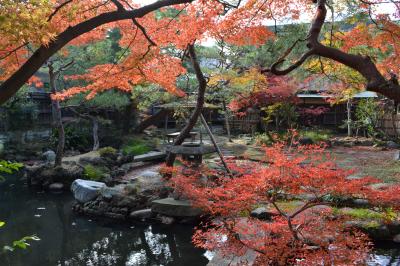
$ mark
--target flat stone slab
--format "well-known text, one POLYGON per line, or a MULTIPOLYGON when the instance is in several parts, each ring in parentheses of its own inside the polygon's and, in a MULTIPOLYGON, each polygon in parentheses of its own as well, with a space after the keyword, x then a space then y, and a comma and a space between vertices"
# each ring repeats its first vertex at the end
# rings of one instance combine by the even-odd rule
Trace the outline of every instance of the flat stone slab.
POLYGON ((177 146, 171 145, 166 147, 166 150, 174 154, 189 155, 201 155, 208 154, 216 152, 216 150, 214 146, 210 145, 203 145, 196 147, 180 146, 182 145, 177 146))
POLYGON ((207 265, 208 266, 235 266, 250 265, 254 265, 255 261, 257 257, 257 253, 255 251, 248 249, 245 253, 245 254, 241 256, 229 255, 224 256, 220 253, 218 251, 207 265))
POLYGON ((200 209, 192 207, 191 203, 189 201, 183 200, 176 200, 172 198, 167 198, 163 199, 155 200, 152 202, 152 206, 151 208, 152 212, 168 216, 175 217, 195 217, 199 216, 203 213, 200 209))
POLYGON ((105 187, 106 187, 106 184, 101 182, 80 179, 76 179, 71 185, 71 190, 73 193, 75 199, 80 202, 83 203, 90 201, 94 199, 100 194, 100 190, 105 187))
POLYGON ((134 160, 132 161, 137 162, 149 161, 156 160, 162 160, 166 158, 166 153, 162 152, 155 151, 151 151, 151 152, 144 154, 136 156, 134 156, 134 160))

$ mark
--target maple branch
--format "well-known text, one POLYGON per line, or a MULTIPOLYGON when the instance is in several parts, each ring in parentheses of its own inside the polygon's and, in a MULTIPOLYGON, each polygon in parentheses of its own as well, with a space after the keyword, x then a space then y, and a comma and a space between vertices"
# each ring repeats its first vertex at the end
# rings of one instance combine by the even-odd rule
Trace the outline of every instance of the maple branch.
POLYGON ((55 72, 56 76, 57 75, 66 70, 74 64, 74 60, 72 59, 71 61, 62 66, 56 71, 55 72))
POLYGON ((58 6, 59 7, 56 7, 54 11, 50 15, 47 20, 47 22, 50 22, 54 16, 58 13, 58 11, 68 4, 72 2, 74 0, 68 0, 66 1, 58 6))
POLYGON ((221 3, 224 7, 235 8, 235 9, 239 7, 241 3, 242 0, 237 0, 239 1, 235 4, 232 4, 226 1, 221 0, 217 0, 217 2, 221 3))
POLYGON ((0 57, 0 60, 2 60, 6 58, 20 49, 28 45, 30 43, 26 42, 10 51, 7 52, 4 56, 0 57))
POLYGON ((151 51, 151 47, 153 46, 157 46, 157 44, 151 39, 146 30, 137 20, 133 18, 132 20, 134 24, 142 33, 149 43, 149 44, 145 53, 143 54, 142 59, 146 57, 149 52, 151 51))
POLYGON ((303 64, 310 56, 314 55, 314 51, 312 50, 310 50, 306 52, 300 57, 300 59, 287 68, 283 70, 279 70, 278 67, 286 60, 282 59, 274 63, 271 67, 270 70, 273 74, 278 75, 285 75, 291 72, 303 64))
POLYGON ((326 46, 322 44, 318 40, 323 26, 325 22, 327 12, 326 5, 327 0, 313 0, 317 2, 317 11, 308 34, 307 41, 307 47, 309 50, 297 61, 291 66, 283 70, 279 70, 277 66, 281 65, 284 59, 288 54, 287 52, 276 62, 271 66, 270 70, 264 70, 263 72, 269 71, 273 74, 278 75, 285 75, 293 71, 305 62, 309 57, 314 55, 324 57, 335 61, 349 67, 358 72, 366 79, 366 89, 372 91, 379 93, 398 102, 400 101, 400 87, 397 80, 386 80, 384 76, 379 71, 374 63, 369 56, 364 56, 347 53, 335 48, 326 46))
MULTIPOLYGON (((132 18, 132 20, 134 24, 143 34, 150 44, 149 45, 147 50, 143 56, 142 55, 142 59, 150 52, 151 46, 156 46, 155 42, 150 38, 145 29, 135 18, 132 18)), ((122 3, 117 0, 111 0, 116 6, 118 10, 122 11, 126 11, 126 10, 122 4, 122 3)), ((128 3, 129 7, 133 8, 129 5, 128 3)))
POLYGON ((21 67, 17 70, 6 80, 0 85, 0 104, 2 104, 12 97, 49 58, 71 41, 80 36, 102 25, 112 22, 129 19, 142 17, 150 13, 163 7, 180 4, 193 2, 195 0, 160 0, 151 4, 132 10, 121 11, 121 10, 107 12, 103 13, 67 28, 46 45, 41 45, 25 62, 21 67))
POLYGON ((117 8, 117 10, 124 11, 126 11, 123 5, 117 0, 111 0, 111 1, 117 8))
POLYGON ((138 27, 148 41, 152 46, 156 46, 156 44, 150 37, 147 33, 147 32, 143 26, 135 19, 133 18, 132 20, 134 24, 138 27))

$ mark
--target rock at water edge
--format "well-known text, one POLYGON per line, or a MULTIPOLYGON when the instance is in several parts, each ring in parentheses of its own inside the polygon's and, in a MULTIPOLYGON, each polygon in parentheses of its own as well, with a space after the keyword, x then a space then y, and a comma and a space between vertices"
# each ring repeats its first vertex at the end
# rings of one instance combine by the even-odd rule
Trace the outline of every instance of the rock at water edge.
POLYGON ((78 202, 84 203, 90 201, 96 198, 99 194, 101 189, 105 187, 106 187, 105 183, 87 180, 77 179, 72 183, 71 188, 72 193, 73 191, 74 197, 78 202))

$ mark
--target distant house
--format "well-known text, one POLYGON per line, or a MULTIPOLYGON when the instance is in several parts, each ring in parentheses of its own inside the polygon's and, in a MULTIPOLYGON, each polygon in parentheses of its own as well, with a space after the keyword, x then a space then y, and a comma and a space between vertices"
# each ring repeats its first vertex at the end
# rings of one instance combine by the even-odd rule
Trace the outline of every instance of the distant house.
MULTIPOLYGON (((316 118, 313 124, 324 126, 328 126, 337 127, 343 125, 343 123, 347 118, 347 102, 339 103, 332 105, 327 101, 330 96, 322 91, 308 91, 306 92, 301 92, 296 95, 299 101, 298 104, 299 108, 315 108, 320 106, 324 107, 328 109, 328 111, 323 113, 321 116, 316 118)), ((352 98, 353 104, 351 110, 351 114, 353 117, 354 113, 355 107, 360 99, 377 98, 379 97, 375 92, 366 91, 355 94, 352 98)))

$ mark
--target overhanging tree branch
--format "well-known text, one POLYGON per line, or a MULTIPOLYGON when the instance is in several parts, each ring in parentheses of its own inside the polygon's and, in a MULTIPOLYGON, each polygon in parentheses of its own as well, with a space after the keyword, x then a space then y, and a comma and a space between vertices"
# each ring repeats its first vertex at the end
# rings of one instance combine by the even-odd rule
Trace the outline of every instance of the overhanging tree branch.
POLYGON ((269 71, 276 75, 285 75, 293 71, 301 65, 310 57, 314 55, 328 58, 345 65, 360 73, 367 80, 366 89, 379 93, 398 102, 400 101, 400 87, 397 82, 392 79, 386 80, 384 76, 379 72, 375 64, 370 57, 346 53, 338 49, 331 47, 327 47, 319 42, 319 37, 326 18, 327 11, 326 6, 327 5, 326 0, 317 0, 317 11, 314 19, 311 25, 307 39, 307 47, 309 50, 297 61, 286 69, 282 70, 277 68, 282 64, 289 53, 287 52, 276 62, 271 67, 269 71))
POLYGON ((47 22, 50 22, 52 19, 59 11, 61 9, 65 6, 73 1, 74 0, 68 0, 64 2, 63 3, 56 7, 52 14, 51 13, 47 20, 47 22))
POLYGON ((68 28, 62 32, 53 40, 46 45, 41 45, 23 65, 6 80, 0 86, 0 104, 2 104, 12 97, 49 58, 71 41, 85 33, 86 33, 100 26, 108 23, 127 19, 140 18, 160 8, 168 6, 192 2, 194 0, 158 0, 160 1, 132 10, 120 10, 103 13, 80 23, 74 26, 68 28))

